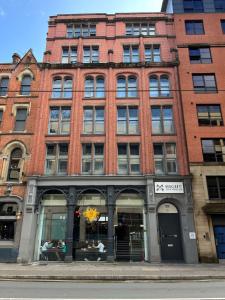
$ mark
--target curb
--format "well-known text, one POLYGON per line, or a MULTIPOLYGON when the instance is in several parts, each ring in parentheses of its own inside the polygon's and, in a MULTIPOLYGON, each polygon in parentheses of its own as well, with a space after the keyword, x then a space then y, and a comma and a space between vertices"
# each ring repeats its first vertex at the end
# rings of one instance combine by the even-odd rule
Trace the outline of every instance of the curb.
POLYGON ((67 276, 41 275, 0 275, 0 280, 4 281, 9 280, 19 280, 42 281, 98 281, 102 282, 106 281, 183 281, 218 280, 225 280, 225 275, 208 275, 176 276, 172 276, 150 275, 142 275, 138 276, 134 275, 85 275, 71 275, 67 276))

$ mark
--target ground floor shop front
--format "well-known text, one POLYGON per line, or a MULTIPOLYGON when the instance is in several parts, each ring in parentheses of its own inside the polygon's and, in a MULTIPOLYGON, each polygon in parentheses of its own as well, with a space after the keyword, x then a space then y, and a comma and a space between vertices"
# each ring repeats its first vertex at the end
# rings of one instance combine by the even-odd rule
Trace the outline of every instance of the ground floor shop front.
POLYGON ((200 262, 224 262, 225 258, 225 201, 224 203, 225 195, 225 166, 212 165, 191 165, 191 171, 193 175, 193 179, 192 183, 193 189, 193 196, 194 206, 195 222, 198 244, 198 249, 200 262))
POLYGON ((56 261, 123 261, 176 262, 197 263, 198 259, 193 218, 193 211, 191 195, 191 179, 186 177, 156 178, 152 176, 120 177, 75 177, 55 178, 31 177, 28 184, 28 190, 24 212, 18 262, 27 262, 43 260, 56 261))

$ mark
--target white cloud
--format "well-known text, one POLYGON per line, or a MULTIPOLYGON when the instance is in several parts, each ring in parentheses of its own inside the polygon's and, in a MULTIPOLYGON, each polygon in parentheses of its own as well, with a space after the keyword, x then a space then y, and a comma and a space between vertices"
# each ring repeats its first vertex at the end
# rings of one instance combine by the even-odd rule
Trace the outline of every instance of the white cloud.
POLYGON ((2 10, 4 9, 0 7, 0 17, 4 17, 6 14, 4 10, 2 10))

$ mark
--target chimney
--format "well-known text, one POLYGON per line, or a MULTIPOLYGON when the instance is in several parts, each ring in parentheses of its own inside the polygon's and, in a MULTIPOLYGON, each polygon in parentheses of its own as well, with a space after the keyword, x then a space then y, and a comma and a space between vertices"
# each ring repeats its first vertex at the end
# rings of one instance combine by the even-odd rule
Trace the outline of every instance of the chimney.
POLYGON ((13 64, 15 64, 19 63, 20 59, 21 59, 19 55, 16 53, 15 52, 12 56, 12 60, 13 64))

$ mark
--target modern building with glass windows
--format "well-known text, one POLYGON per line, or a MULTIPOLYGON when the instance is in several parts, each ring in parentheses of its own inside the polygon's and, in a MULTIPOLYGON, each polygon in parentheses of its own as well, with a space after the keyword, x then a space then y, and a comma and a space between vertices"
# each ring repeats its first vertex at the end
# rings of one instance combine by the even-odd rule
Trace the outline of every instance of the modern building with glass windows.
POLYGON ((224 90, 224 79, 225 74, 223 65, 221 63, 225 58, 225 1, 212 1, 206 0, 204 1, 164 1, 162 9, 164 11, 173 4, 177 45, 179 59, 182 63, 179 66, 179 76, 181 84, 181 95, 184 111, 184 116, 190 165, 190 169, 193 176, 193 193, 195 222, 198 242, 199 257, 201 262, 223 262, 225 258, 225 139, 224 120, 225 114, 224 99, 225 95, 224 90))
MULTIPOLYGON (((32 174, 28 177, 28 184, 18 262, 26 262, 43 260, 84 261, 132 261, 197 263, 198 259, 193 216, 193 208, 190 176, 185 139, 181 97, 177 68, 179 63, 177 56, 173 16, 163 13, 120 14, 59 15, 50 17, 46 50, 44 58, 40 88, 43 92, 40 97, 40 118, 34 138, 37 145, 32 154, 33 164, 32 174)), ((203 81, 208 82, 208 78, 203 76, 203 81)), ((199 81, 196 77, 196 89, 199 81)), ((210 80, 214 78, 211 73, 210 80)))

